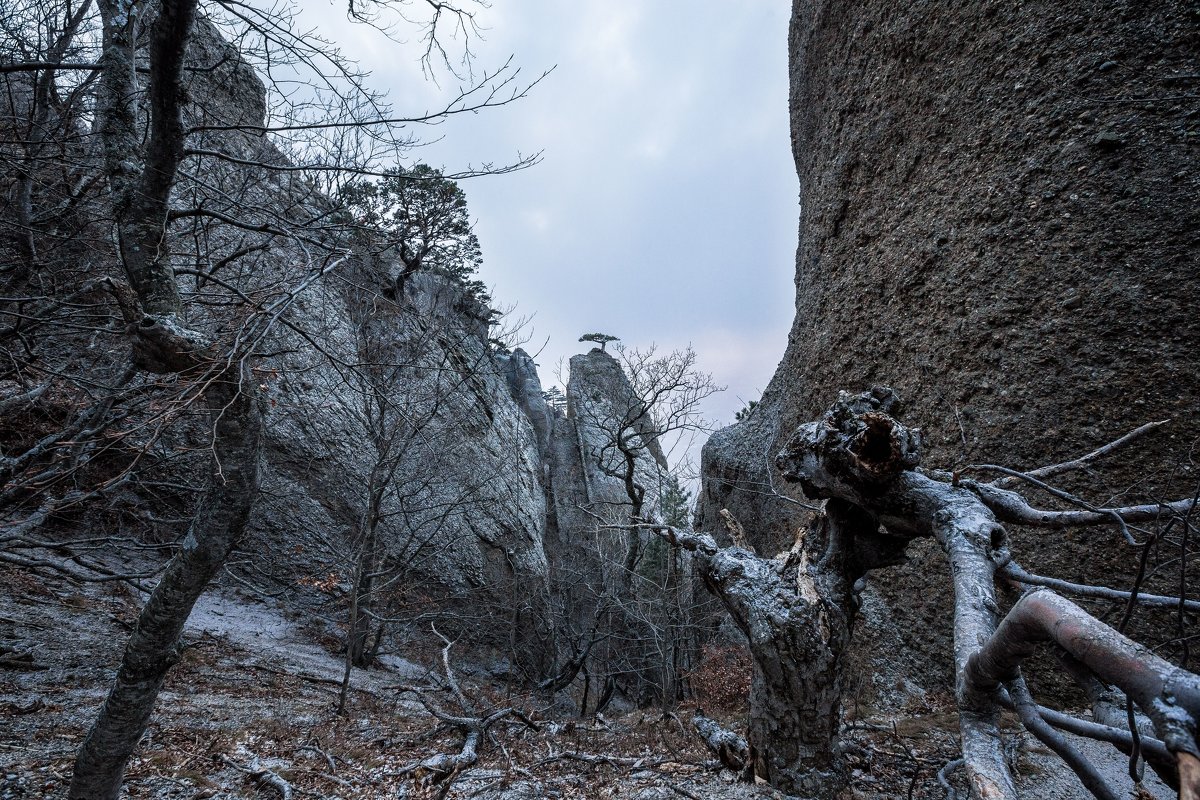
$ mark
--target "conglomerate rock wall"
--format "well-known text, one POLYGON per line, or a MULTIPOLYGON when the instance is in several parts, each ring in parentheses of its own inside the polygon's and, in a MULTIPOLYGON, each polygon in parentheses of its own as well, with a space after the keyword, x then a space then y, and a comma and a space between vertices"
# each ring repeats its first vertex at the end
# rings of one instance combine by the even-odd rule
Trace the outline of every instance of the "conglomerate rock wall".
MULTIPOLYGON (((1194 7, 1174 2, 918 2, 795 0, 789 40, 793 153, 802 188, 796 275, 796 314, 784 357, 761 403, 747 420, 714 435, 704 450, 703 526, 716 530, 716 510, 729 507, 765 550, 790 544, 800 518, 770 474, 773 455, 797 424, 816 419, 842 389, 857 392, 875 383, 895 386, 909 403, 908 422, 924 429, 928 467, 990 463, 1026 469, 1080 455, 1148 421, 1170 419, 1171 425, 1067 484, 1097 502, 1134 502, 1192 493, 1198 476, 1191 459, 1200 419, 1200 316, 1194 312, 1200 285, 1200 105, 1196 99, 1200 59, 1200 21, 1194 7)), ((868 624, 860 636, 928 687, 949 685, 949 610, 946 590, 929 593, 930 578, 947 570, 940 553, 917 547, 909 565, 874 575, 864 599, 868 624)), ((1013 548, 1027 562, 1062 578, 1127 583, 1137 555, 1110 532, 1017 533, 1013 548)))

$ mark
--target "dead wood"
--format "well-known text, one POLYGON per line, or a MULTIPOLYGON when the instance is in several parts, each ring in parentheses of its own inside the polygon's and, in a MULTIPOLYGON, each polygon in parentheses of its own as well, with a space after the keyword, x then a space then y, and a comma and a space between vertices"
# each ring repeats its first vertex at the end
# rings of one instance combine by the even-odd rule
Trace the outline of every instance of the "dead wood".
POLYGON ((715 721, 698 712, 693 718, 693 725, 707 747, 720 761, 728 769, 737 773, 742 773, 750 762, 751 756, 749 746, 744 738, 729 730, 722 727, 715 721))
MULTIPOLYGON (((1074 604, 1046 589, 1038 589, 1028 593, 1015 605, 990 638, 970 662, 965 676, 967 693, 976 694, 994 693, 1003 682, 1012 686, 1019 678, 1019 666, 1042 643, 1052 644, 1062 649, 1099 679, 1124 691, 1150 719, 1160 740, 1175 757, 1183 779, 1183 756, 1200 756, 1195 737, 1197 721, 1200 717, 1200 677, 1167 662, 1096 619, 1074 604)), ((1181 784, 1181 796, 1187 786, 1181 784)))
POLYGON ((1130 525, 1190 513, 1196 499, 1121 508, 1097 507, 1047 484, 1040 478, 1081 468, 1158 427, 1153 423, 1078 459, 1024 473, 989 464, 975 469, 999 472, 1002 479, 990 484, 960 479, 960 475, 920 471, 921 436, 896 420, 904 407, 893 390, 879 387, 858 396, 843 393, 819 421, 800 426, 776 461, 787 479, 798 483, 808 497, 826 500, 824 512, 782 563, 768 564, 741 547, 719 548, 709 535, 646 524, 673 544, 698 553, 706 586, 718 596, 746 635, 755 661, 749 745, 755 756, 755 772, 781 789, 819 797, 835 795, 845 778, 834 749, 823 766, 782 756, 798 743, 809 756, 823 747, 803 737, 818 728, 827 748, 838 737, 837 725, 809 725, 803 732, 782 723, 781 699, 790 696, 793 707, 819 708, 824 719, 836 718, 840 704, 840 659, 855 618, 850 587, 868 570, 895 563, 913 537, 933 537, 947 554, 955 596, 954 641, 963 764, 974 799, 1017 800, 1004 751, 999 723, 1001 706, 1015 707, 1026 727, 1064 757, 1096 797, 1116 797, 1088 764, 1054 732, 1051 726, 1110 742, 1126 752, 1144 751, 1159 768, 1164 751, 1173 754, 1185 797, 1194 763, 1199 678, 1135 647, 1115 631, 1043 587, 1027 595, 1021 614, 997 628, 1000 613, 995 588, 996 572, 1021 585, 1048 585, 1083 596, 1188 610, 1194 601, 1071 583, 1029 573, 1012 561, 1002 520, 1058 529, 1067 525, 1113 525, 1135 542, 1130 525), (1139 738, 1112 725, 1086 722, 1038 707, 1020 680, 1019 664, 1039 641, 1052 641, 1077 657, 1097 679, 1126 689, 1154 723, 1160 740, 1139 738), (1079 509, 1060 511, 1037 509, 1006 485, 1032 485, 1079 509), (795 570, 791 585, 781 580, 795 570))
POLYGON ((482 714, 478 713, 476 703, 467 696, 459 683, 450 659, 450 651, 454 643, 434 628, 433 632, 444 642, 441 658, 445 681, 460 712, 456 714, 447 711, 432 699, 430 690, 424 687, 406 686, 401 690, 413 694, 431 715, 443 723, 458 730, 463 736, 463 742, 458 753, 438 753, 407 765, 399 771, 399 775, 410 775, 423 782, 431 785, 453 780, 456 775, 477 762, 480 743, 491 727, 502 721, 513 718, 532 730, 539 730, 538 725, 527 715, 515 707, 494 708, 482 714))
POLYGON ((281 800, 292 800, 294 790, 290 784, 275 772, 263 766, 257 758, 252 759, 249 765, 243 765, 226 756, 221 756, 221 761, 231 767, 244 774, 249 781, 260 787, 270 788, 279 794, 281 800))
POLYGON ((660 758, 620 756, 602 753, 592 753, 577 751, 552 751, 549 755, 541 759, 532 766, 537 767, 558 760, 572 760, 593 765, 604 765, 634 769, 652 769, 672 764, 683 765, 694 765, 693 763, 677 758, 666 757, 660 758))

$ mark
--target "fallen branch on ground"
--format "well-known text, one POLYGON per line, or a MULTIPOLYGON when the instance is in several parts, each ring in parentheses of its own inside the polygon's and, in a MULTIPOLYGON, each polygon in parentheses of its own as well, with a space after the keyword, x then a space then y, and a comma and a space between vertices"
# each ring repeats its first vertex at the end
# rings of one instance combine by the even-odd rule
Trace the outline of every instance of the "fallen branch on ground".
POLYGON ((402 768, 398 774, 402 776, 413 776, 423 782, 431 785, 453 780, 454 776, 477 762, 480 742, 492 726, 506 719, 514 718, 530 729, 538 730, 538 725, 519 709, 510 706, 479 714, 474 703, 464 693, 452 668, 449 655, 453 642, 442 635, 434 628, 434 632, 444 641, 441 657, 446 682, 460 710, 459 714, 449 713, 434 702, 426 688, 413 686, 402 687, 402 691, 412 693, 431 715, 447 725, 460 731, 464 737, 459 753, 439 753, 412 763, 402 768))
POLYGON ((693 718, 693 725, 707 747, 721 762, 726 768, 739 774, 743 772, 750 761, 750 752, 748 744, 744 738, 722 727, 713 720, 698 712, 693 718))
POLYGON ((244 774, 246 778, 258 786, 273 789, 279 794, 282 800, 292 800, 293 794, 293 789, 290 784, 275 772, 261 765, 258 759, 254 758, 249 765, 242 765, 227 756, 221 756, 222 762, 244 774))

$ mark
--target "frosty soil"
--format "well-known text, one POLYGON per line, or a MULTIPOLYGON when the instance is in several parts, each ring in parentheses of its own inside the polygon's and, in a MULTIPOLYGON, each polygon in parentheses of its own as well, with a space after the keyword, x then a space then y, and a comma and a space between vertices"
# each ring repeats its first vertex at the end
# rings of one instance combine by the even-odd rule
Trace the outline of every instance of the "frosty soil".
MULTIPOLYGON (((248 776, 251 766, 283 777, 297 798, 435 797, 442 787, 426 787, 401 773, 415 761, 439 752, 457 752, 462 738, 441 726, 399 685, 434 683, 438 673, 413 661, 386 655, 383 669, 355 670, 350 716, 342 719, 333 713, 342 658, 314 643, 308 627, 269 604, 227 589, 205 595, 189 622, 183 656, 167 684, 157 716, 129 770, 125 788, 130 798, 277 798, 281 792, 248 776)), ((16 570, 1 571, 0 665, 0 799, 63 797, 76 744, 101 698, 139 604, 133 592, 118 585, 75 587, 63 581, 35 581, 16 570)), ((479 764, 455 777, 446 796, 516 800, 527 797, 709 798, 723 800, 782 797, 767 787, 741 784, 710 757, 687 722, 688 716, 632 711, 606 719, 582 720, 543 697, 511 694, 484 669, 464 662, 459 668, 465 690, 482 701, 517 705, 538 722, 540 730, 497 727, 492 742, 483 743, 479 764)), ((854 777, 853 798, 945 798, 935 774, 956 756, 955 717, 947 703, 932 699, 897 716, 864 718, 851 723, 848 754, 854 777)), ((1037 796, 1055 800, 1078 797, 1075 778, 1059 769, 1048 752, 1026 738, 1016 754, 1021 781, 1037 786, 1037 796)), ((437 646, 415 642, 421 661, 436 665, 437 646)), ((1102 762, 1114 783, 1120 779, 1124 764, 1110 756, 1102 762)), ((1160 785, 1154 797, 1171 797, 1160 785)))

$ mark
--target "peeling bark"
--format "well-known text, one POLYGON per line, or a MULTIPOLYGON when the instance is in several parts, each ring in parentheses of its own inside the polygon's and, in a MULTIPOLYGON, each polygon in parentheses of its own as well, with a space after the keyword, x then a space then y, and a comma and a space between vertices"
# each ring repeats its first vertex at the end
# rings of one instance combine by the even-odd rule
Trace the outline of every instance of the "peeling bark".
POLYGON ((867 569, 893 561, 899 551, 889 543, 880 543, 875 521, 848 503, 833 500, 804 536, 801 551, 791 555, 785 563, 764 559, 740 547, 718 548, 710 536, 661 527, 654 529, 671 543, 695 552, 705 586, 720 599, 749 642, 753 665, 748 739, 754 774, 782 790, 812 798, 833 800, 844 787, 847 779, 840 748, 841 703, 846 681, 844 658, 855 616, 852 586, 867 569))

